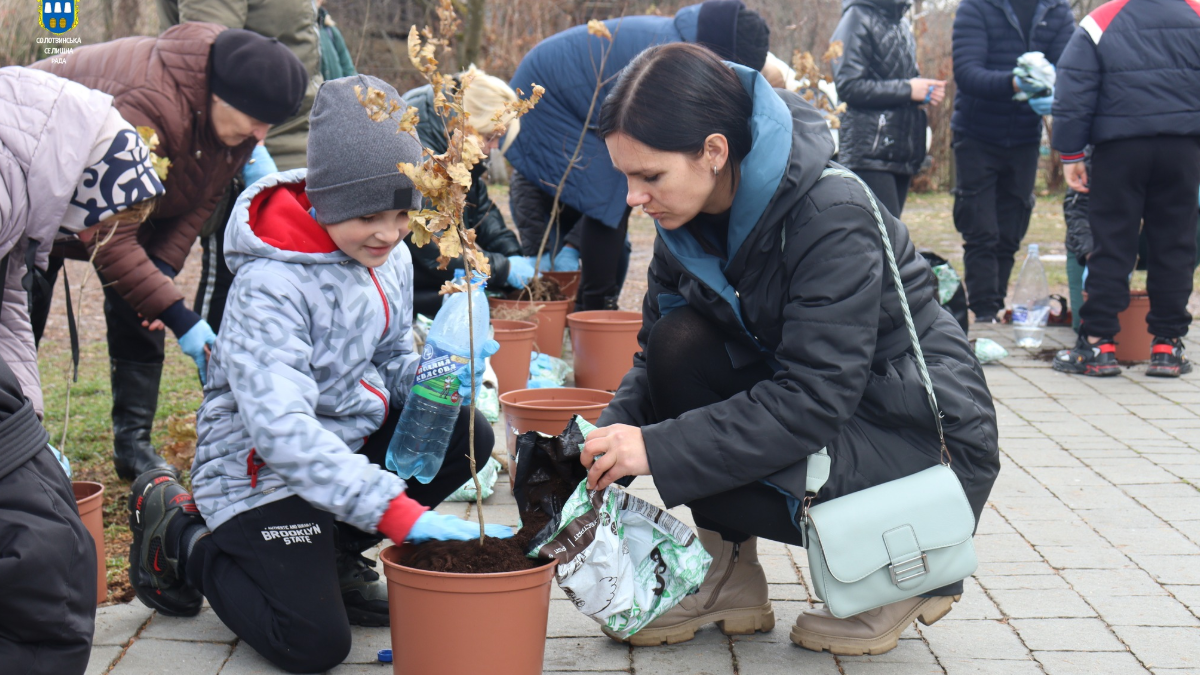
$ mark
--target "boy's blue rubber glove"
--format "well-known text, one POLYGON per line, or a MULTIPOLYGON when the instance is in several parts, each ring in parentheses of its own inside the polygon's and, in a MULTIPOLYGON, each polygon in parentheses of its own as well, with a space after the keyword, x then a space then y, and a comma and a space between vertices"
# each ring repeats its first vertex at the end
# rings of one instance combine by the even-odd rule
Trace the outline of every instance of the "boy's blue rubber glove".
POLYGON ((496 353, 499 348, 499 343, 495 340, 486 340, 478 351, 478 355, 475 361, 475 377, 472 383, 470 365, 461 366, 458 374, 461 384, 459 391, 462 401, 462 405, 470 405, 475 390, 482 386, 482 378, 486 368, 485 359, 496 353))
POLYGON ((1031 98, 1028 102, 1033 111, 1040 116, 1048 116, 1052 114, 1053 94, 1053 89, 1050 94, 1037 98, 1031 98))
POLYGON ((549 253, 542 254, 541 263, 541 269, 559 272, 570 272, 579 271, 580 267, 580 254, 578 250, 570 246, 566 246, 553 257, 553 263, 551 263, 551 257, 549 253))
POLYGON ((509 270, 507 281, 508 285, 513 288, 520 288, 526 285, 533 278, 535 271, 534 262, 532 257, 519 256, 508 256, 509 270))
MULTIPOLYGON (((416 521, 404 541, 416 544, 432 540, 446 541, 450 540, 463 541, 479 538, 479 524, 448 515, 439 514, 434 511, 426 511, 416 521)), ((487 536, 503 539, 512 537, 514 532, 511 527, 493 524, 487 524, 484 529, 487 536)))
POLYGON ((202 319, 178 339, 181 350, 194 360, 198 369, 202 385, 206 385, 207 373, 207 360, 206 347, 211 347, 215 342, 217 336, 206 321, 202 319))
POLYGON ((250 186, 258 180, 267 175, 277 172, 278 168, 264 145, 256 145, 250 157, 244 166, 242 172, 242 176, 246 186, 250 186))

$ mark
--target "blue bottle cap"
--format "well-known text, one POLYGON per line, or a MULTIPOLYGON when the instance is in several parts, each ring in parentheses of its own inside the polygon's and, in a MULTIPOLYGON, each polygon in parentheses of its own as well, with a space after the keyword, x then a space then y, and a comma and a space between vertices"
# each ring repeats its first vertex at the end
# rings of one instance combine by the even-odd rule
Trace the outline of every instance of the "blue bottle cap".
POLYGON ((391 663, 393 660, 392 653, 392 649, 382 649, 377 652, 378 661, 384 663, 391 663))

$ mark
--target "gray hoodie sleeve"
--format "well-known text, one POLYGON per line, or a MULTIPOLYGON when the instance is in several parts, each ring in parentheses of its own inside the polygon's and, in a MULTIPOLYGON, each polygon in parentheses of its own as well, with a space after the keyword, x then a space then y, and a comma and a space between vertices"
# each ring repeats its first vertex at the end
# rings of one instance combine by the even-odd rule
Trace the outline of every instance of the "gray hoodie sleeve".
POLYGON ((228 343, 224 364, 237 407, 259 457, 284 480, 292 491, 316 507, 331 513, 339 520, 373 533, 392 499, 405 490, 404 480, 370 463, 364 455, 354 453, 338 436, 321 425, 316 412, 319 390, 309 364, 313 354, 311 318, 304 293, 284 277, 267 270, 250 268, 234 287, 235 295, 230 298, 220 337, 228 343))
POLYGON ((399 322, 395 337, 379 345, 372 360, 391 395, 391 406, 401 406, 409 393, 413 383, 420 356, 414 349, 414 338, 412 327, 413 266, 407 245, 401 244, 393 252, 391 257, 394 264, 388 267, 397 275, 401 296, 399 300, 400 310, 394 320, 399 322))

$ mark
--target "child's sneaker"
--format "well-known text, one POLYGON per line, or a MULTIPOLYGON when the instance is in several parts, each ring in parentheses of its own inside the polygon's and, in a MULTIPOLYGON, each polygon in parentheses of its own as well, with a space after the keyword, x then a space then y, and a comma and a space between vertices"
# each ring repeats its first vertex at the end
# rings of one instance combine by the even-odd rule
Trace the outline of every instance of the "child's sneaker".
POLYGON ((350 624, 367 627, 386 627, 390 625, 389 608, 386 583, 382 581, 378 571, 372 569, 376 563, 357 553, 349 552, 340 552, 337 558, 337 568, 340 590, 350 624))
POLYGON ((1089 343, 1086 337, 1081 335, 1073 349, 1058 351, 1052 364, 1055 371, 1099 377, 1117 376, 1120 372, 1120 368, 1115 355, 1116 345, 1112 339, 1103 339, 1096 343, 1089 343))
POLYGON ((1185 355, 1182 340, 1178 338, 1170 339, 1156 337, 1153 342, 1150 363, 1146 375, 1158 377, 1176 377, 1191 372, 1193 366, 1185 355))
POLYGON ((155 469, 144 473, 135 480, 129 500, 129 523, 133 536, 129 558, 130 581, 139 599, 149 607, 169 616, 194 616, 199 612, 203 599, 200 592, 187 583, 180 572, 181 540, 189 526, 204 527, 204 522, 195 505, 192 496, 175 479, 173 473, 163 469, 155 469))

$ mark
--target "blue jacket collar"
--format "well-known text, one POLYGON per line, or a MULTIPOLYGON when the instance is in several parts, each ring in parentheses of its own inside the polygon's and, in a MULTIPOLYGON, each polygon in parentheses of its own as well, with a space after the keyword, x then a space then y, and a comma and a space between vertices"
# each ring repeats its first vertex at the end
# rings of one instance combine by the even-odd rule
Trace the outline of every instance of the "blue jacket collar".
MULTIPOLYGON (((761 74, 749 68, 730 63, 753 102, 753 113, 750 122, 752 137, 752 149, 740 164, 740 180, 731 210, 728 238, 727 260, 733 260, 738 250, 758 223, 779 186, 788 165, 792 146, 793 120, 788 107, 761 74)), ((658 233, 671 252, 688 271, 727 300, 741 319, 740 306, 734 290, 725 277, 723 264, 718 258, 705 252, 688 229, 665 230, 656 223, 658 233)))

